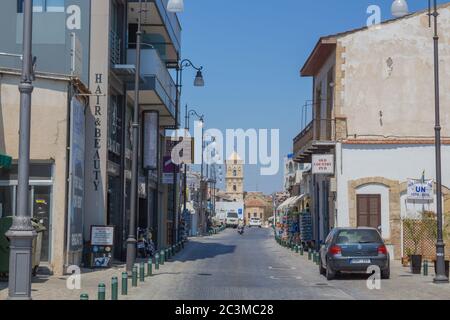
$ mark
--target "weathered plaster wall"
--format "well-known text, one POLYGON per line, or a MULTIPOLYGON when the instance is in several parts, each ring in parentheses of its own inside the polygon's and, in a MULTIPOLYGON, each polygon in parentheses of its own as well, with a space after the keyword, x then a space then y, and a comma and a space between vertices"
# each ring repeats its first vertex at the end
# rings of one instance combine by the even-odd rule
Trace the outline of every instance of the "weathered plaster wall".
MULTIPOLYGON (((344 89, 339 110, 348 118, 348 135, 415 136, 434 136, 434 102, 433 59, 433 30, 428 27, 428 18, 424 13, 394 22, 385 24, 379 27, 347 35, 338 40, 339 58, 344 64, 339 76, 339 87, 344 89)), ((450 102, 450 91, 446 89, 450 80, 450 7, 441 9, 439 20, 440 48, 441 106, 448 106, 450 102)), ((450 136, 450 112, 447 108, 441 107, 443 136, 450 136)))
MULTIPOLYGON (((30 156, 31 160, 54 160, 54 167, 52 195, 51 220, 51 266, 55 274, 63 274, 64 255, 65 207, 67 192, 66 188, 67 138, 67 120, 68 102, 67 91, 68 82, 38 78, 34 83, 35 88, 32 95, 31 122, 31 139, 30 156)), ((2 139, 6 153, 17 160, 18 156, 19 137, 18 132, 20 111, 19 113, 20 98, 18 87, 20 81, 19 76, 9 75, 2 75, 0 82, 0 110, 2 123, 0 123, 2 139)))

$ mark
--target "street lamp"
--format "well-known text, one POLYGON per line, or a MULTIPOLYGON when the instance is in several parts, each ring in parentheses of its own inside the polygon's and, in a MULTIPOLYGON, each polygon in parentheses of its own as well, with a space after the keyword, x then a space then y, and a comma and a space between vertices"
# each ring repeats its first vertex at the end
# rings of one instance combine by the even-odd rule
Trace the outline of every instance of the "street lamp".
POLYGON ((409 9, 406 1, 404 0, 395 0, 392 4, 391 9, 392 15, 397 18, 402 17, 408 14, 409 13, 409 9))
MULTIPOLYGON (((183 72, 185 68, 191 67, 197 71, 196 76, 194 80, 194 87, 204 87, 205 83, 202 72, 203 67, 198 67, 193 64, 191 60, 185 59, 176 64, 176 86, 177 90, 176 103, 176 108, 175 131, 176 136, 179 128, 179 114, 181 97, 183 82, 183 72)), ((173 232, 175 235, 177 241, 179 236, 178 233, 178 224, 179 216, 178 218, 177 197, 177 181, 176 166, 174 166, 173 175, 173 211, 175 222, 173 225, 173 232)))
MULTIPOLYGON (((434 283, 448 283, 449 280, 445 272, 445 244, 443 240, 443 225, 442 202, 442 176, 441 153, 441 135, 440 114, 440 99, 439 76, 439 46, 438 23, 438 18, 439 14, 437 8, 437 0, 434 0, 433 11, 431 13, 431 0, 428 0, 429 8, 430 28, 431 26, 431 17, 434 17, 434 34, 433 38, 434 42, 434 74, 435 96, 435 136, 436 170, 436 192, 437 202, 436 206, 437 210, 437 231, 436 254, 436 275, 434 279, 434 283)), ((405 0, 395 0, 393 6, 393 15, 398 14, 403 11, 407 10, 407 5, 405 0)))
POLYGON ((184 1, 182 0, 169 0, 167 7, 167 10, 170 12, 175 12, 175 13, 179 12, 183 12, 184 10, 184 1))
POLYGON ((31 300, 32 255, 32 243, 36 233, 31 223, 30 209, 29 204, 29 174, 30 152, 30 134, 31 102, 33 87, 32 26, 32 19, 33 13, 32 0, 24 0, 23 37, 23 50, 21 83, 19 84, 20 98, 20 117, 19 140, 18 184, 17 197, 17 210, 16 214, 13 218, 13 223, 6 235, 10 241, 9 285, 8 299, 12 300, 31 300))
POLYGON ((137 203, 138 165, 139 131, 140 133, 139 119, 139 101, 140 79, 141 49, 141 39, 142 31, 141 27, 143 7, 142 6, 142 0, 139 0, 138 27, 136 34, 136 52, 135 81, 134 104, 132 130, 133 128, 132 139, 132 170, 130 200, 130 209, 129 232, 127 242, 126 271, 131 274, 135 263, 136 255, 136 211, 137 203))
MULTIPOLYGON (((203 208, 203 190, 202 186, 203 180, 203 168, 204 162, 203 158, 204 144, 204 124, 205 120, 204 115, 200 115, 194 110, 188 111, 188 107, 186 104, 185 109, 185 127, 186 133, 190 128, 190 117, 193 116, 197 117, 200 121, 202 128, 202 139, 201 143, 202 147, 201 164, 200 191, 201 189, 200 196, 200 217, 202 220, 203 208)), ((187 207, 187 166, 185 162, 184 167, 184 185, 183 196, 184 206, 183 210, 186 211, 187 207)))

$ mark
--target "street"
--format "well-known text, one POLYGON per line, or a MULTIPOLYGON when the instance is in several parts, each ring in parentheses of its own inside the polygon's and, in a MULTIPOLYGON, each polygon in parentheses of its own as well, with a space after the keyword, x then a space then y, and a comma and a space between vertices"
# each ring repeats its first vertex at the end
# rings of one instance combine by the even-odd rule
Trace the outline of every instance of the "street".
POLYGON ((229 229, 220 234, 209 237, 191 239, 185 249, 141 287, 128 299, 149 300, 242 300, 315 300, 396 299, 450 299, 450 284, 437 286, 432 283, 433 274, 427 277, 411 275, 407 268, 403 268, 396 261, 392 267, 392 276, 390 280, 381 281, 381 290, 369 290, 366 285, 367 275, 344 275, 331 282, 319 275, 318 267, 308 259, 279 246, 275 241, 270 229, 247 229, 242 237, 235 230, 229 229))

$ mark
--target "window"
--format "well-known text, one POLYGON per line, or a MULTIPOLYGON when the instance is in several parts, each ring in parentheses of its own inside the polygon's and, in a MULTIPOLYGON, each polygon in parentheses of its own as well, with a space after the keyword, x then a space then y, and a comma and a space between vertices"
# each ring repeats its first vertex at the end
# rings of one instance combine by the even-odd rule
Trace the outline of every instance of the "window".
MULTIPOLYGON (((64 0, 33 0, 33 12, 64 12, 64 0)), ((19 13, 23 13, 24 7, 24 0, 18 0, 18 5, 17 12, 19 13)))
POLYGON ((237 192, 235 191, 237 191, 237 186, 235 184, 233 187, 233 191, 237 192))
POLYGON ((378 243, 382 242, 382 241, 378 232, 374 230, 366 230, 363 229, 359 230, 346 230, 340 231, 337 237, 336 244, 355 244, 374 243, 378 243))
POLYGON ((235 170, 233 170, 233 176, 236 177, 237 175, 237 171, 235 170))

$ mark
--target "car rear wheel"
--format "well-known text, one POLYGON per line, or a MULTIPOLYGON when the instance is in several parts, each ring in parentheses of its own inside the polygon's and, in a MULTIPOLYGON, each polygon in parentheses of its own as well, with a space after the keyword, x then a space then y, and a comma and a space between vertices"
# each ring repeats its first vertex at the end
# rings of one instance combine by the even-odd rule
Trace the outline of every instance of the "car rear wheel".
POLYGON ((321 258, 319 264, 319 269, 320 275, 326 275, 326 270, 323 266, 321 258))
POLYGON ((330 264, 327 264, 326 269, 326 274, 325 274, 328 281, 329 279, 329 281, 334 279, 336 275, 336 272, 328 265, 330 264))
POLYGON ((384 280, 386 280, 390 279, 390 268, 386 268, 388 269, 382 270, 381 274, 381 278, 384 280))

